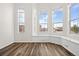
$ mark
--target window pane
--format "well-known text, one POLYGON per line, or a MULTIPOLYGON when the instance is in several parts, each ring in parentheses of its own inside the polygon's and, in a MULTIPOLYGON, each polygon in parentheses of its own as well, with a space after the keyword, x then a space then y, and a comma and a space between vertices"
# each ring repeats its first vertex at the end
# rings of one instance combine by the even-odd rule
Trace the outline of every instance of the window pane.
POLYGON ((52 12, 52 21, 53 25, 51 26, 53 26, 53 30, 54 32, 59 31, 57 32, 62 31, 63 31, 63 22, 64 14, 62 10, 58 9, 52 12))
POLYGON ((19 28, 19 32, 24 32, 24 10, 22 9, 18 9, 18 20, 19 28))
POLYGON ((47 24, 42 23, 41 25, 40 23, 40 31, 47 31, 47 24))
POLYGON ((39 17, 40 30, 41 31, 47 31, 47 26, 48 14, 46 11, 42 11, 44 12, 40 12, 39 17))
POLYGON ((24 32, 24 25, 19 25, 19 32, 24 32))
POLYGON ((19 13, 19 23, 24 23, 24 13, 19 13))
POLYGON ((71 15, 70 13, 71 17, 70 18, 71 20, 71 32, 74 33, 78 33, 79 31, 79 4, 73 4, 71 7, 70 11, 71 15))
POLYGON ((24 9, 18 9, 18 12, 24 12, 24 9))

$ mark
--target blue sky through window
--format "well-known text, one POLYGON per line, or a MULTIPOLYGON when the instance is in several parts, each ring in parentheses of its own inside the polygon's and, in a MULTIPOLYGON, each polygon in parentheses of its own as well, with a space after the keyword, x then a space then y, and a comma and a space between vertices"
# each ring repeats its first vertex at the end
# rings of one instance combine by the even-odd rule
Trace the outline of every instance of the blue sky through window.
POLYGON ((24 23, 24 13, 19 13, 19 21, 20 23, 24 23))
POLYGON ((79 18, 79 4, 73 4, 71 7, 71 11, 70 9, 71 15, 71 20, 79 18))
POLYGON ((48 18, 48 14, 45 10, 44 12, 40 12, 39 17, 39 22, 42 23, 47 23, 48 18))
MULTIPOLYGON (((79 4, 73 4, 70 9, 70 15, 71 15, 70 19, 72 24, 70 25, 77 24, 78 24, 79 27, 79 4), (76 19, 77 19, 77 20, 76 21, 76 19)), ((52 19, 54 23, 58 23, 63 22, 64 19, 63 18, 65 17, 63 11, 62 11, 59 9, 58 9, 53 12, 55 13, 52 13, 52 19)), ((40 12, 39 17, 39 21, 40 25, 42 23, 47 23, 48 18, 48 14, 47 11, 42 11, 44 12, 40 12)))
POLYGON ((57 10, 52 11, 52 23, 54 23, 54 28, 63 27, 64 14, 63 10, 59 9, 55 9, 57 10))
POLYGON ((75 25, 79 26, 79 4, 73 4, 71 7, 70 11, 71 15, 71 19, 70 17, 71 21, 71 26, 75 25))
POLYGON ((58 9, 53 12, 55 13, 52 13, 52 20, 54 23, 58 23, 63 22, 63 19, 64 15, 63 11, 62 11, 58 9))
POLYGON ((41 28, 47 28, 48 16, 48 12, 46 11, 42 11, 41 13, 40 11, 39 17, 39 21, 41 28))

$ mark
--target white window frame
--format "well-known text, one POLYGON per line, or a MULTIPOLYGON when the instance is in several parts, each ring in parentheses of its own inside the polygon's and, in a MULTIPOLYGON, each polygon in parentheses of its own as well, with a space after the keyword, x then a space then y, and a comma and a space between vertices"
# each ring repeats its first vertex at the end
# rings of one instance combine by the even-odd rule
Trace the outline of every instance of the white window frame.
MULTIPOLYGON (((78 36, 79 35, 79 31, 78 33, 72 33, 71 30, 71 7, 75 4, 70 4, 69 11, 70 11, 69 14, 70 18, 69 19, 69 34, 76 36, 78 36)), ((78 4, 78 3, 77 2, 77 4, 78 4)))
POLYGON ((21 33, 23 33, 19 31, 19 25, 24 25, 24 33, 25 31, 25 13, 23 8, 18 8, 17 13, 18 25, 18 32, 21 33), (24 13, 24 22, 22 23, 20 23, 20 19, 19 21, 20 17, 19 19, 19 13, 24 13))
POLYGON ((65 16, 64 11, 62 7, 60 8, 56 8, 50 12, 52 12, 52 15, 56 9, 57 11, 57 9, 63 12, 63 15, 64 13, 63 18, 63 22, 62 20, 63 24, 63 27, 62 25, 63 29, 63 30, 59 32, 57 30, 55 33, 53 27, 54 29, 54 20, 52 18, 51 22, 52 20, 52 32, 51 30, 52 34, 59 34, 63 35, 64 31, 64 29, 64 14, 65 16))
MULTIPOLYGON (((46 10, 40 10, 39 12, 38 10, 38 24, 39 26, 37 27, 38 29, 38 33, 44 33, 48 32, 48 17, 47 20, 47 24, 46 22, 47 26, 47 31, 40 31, 40 23, 39 22, 40 20, 39 19, 40 13, 41 11, 44 12, 42 11, 47 12, 48 15, 48 11, 46 10)), ((49 18, 49 15, 48 16, 49 18)))

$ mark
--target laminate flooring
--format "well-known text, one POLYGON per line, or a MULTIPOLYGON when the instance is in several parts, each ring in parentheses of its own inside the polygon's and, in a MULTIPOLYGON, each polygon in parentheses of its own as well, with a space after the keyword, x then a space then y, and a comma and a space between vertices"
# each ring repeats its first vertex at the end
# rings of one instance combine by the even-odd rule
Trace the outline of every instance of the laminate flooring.
POLYGON ((71 53, 63 47, 59 45, 51 43, 50 43, 46 42, 48 43, 14 43, 2 49, 0 49, 0 56, 73 56, 73 54, 71 53))

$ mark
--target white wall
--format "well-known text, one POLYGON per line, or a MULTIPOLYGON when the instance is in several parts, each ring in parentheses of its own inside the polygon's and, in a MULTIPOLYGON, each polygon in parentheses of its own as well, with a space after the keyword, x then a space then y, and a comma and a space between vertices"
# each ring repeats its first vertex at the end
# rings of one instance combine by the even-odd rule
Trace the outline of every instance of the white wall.
POLYGON ((0 49, 12 43, 13 41, 14 43, 14 33, 13 20, 13 4, 9 4, 5 3, 7 4, 3 3, 1 4, 0 2, 0 49))

